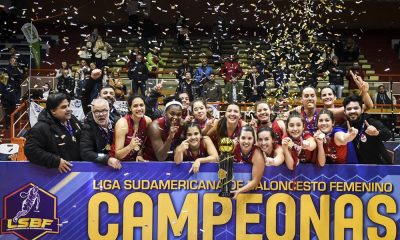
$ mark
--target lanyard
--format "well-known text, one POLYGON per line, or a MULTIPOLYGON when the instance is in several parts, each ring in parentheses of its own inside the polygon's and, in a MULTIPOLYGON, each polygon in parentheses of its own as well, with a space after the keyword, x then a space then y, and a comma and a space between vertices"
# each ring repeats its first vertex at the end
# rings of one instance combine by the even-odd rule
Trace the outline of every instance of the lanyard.
POLYGON ((208 118, 206 118, 204 122, 203 120, 202 124, 200 121, 196 120, 195 123, 199 124, 199 125, 202 130, 205 126, 208 120, 208 118))
POLYGON ((252 148, 249 153, 248 155, 244 155, 241 149, 240 148, 240 153, 242 162, 249 162, 251 155, 253 151, 253 148, 252 148))
POLYGON ((73 129, 69 120, 68 119, 67 124, 63 125, 66 129, 69 135, 72 136, 73 136, 73 129))
POLYGON ((311 122, 308 121, 308 118, 304 110, 303 114, 306 125, 308 132, 312 135, 314 135, 315 131, 315 126, 317 115, 317 111, 315 111, 311 122))
POLYGON ((106 140, 107 144, 111 144, 112 142, 113 131, 110 123, 107 128, 107 130, 106 130, 103 128, 99 126, 100 131, 103 139, 106 140))

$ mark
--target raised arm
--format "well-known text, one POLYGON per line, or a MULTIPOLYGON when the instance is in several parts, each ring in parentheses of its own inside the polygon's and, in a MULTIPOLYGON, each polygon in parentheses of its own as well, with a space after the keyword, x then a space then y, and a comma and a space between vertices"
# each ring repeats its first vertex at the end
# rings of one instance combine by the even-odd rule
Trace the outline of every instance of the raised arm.
POLYGON ((315 139, 317 146, 317 161, 319 166, 324 166, 326 162, 326 158, 324 148, 324 138, 321 138, 320 135, 322 133, 318 130, 315 134, 315 139))
POLYGON ((283 163, 285 159, 284 157, 283 148, 280 146, 279 146, 275 149, 274 153, 274 157, 273 158, 269 157, 266 157, 264 153, 265 165, 268 166, 279 166, 283 163))
POLYGON ((165 142, 162 140, 161 135, 161 131, 157 122, 155 120, 150 126, 147 133, 149 138, 150 138, 154 152, 158 161, 165 161, 168 155, 173 140, 179 128, 178 126, 171 126, 169 135, 168 136, 165 142))
POLYGON ((188 139, 187 139, 183 141, 182 142, 175 150, 174 157, 174 161, 177 165, 178 164, 182 163, 184 159, 184 155, 185 151, 189 148, 188 139))
POLYGON ((244 193, 254 189, 258 186, 261 180, 264 173, 265 165, 263 156, 260 149, 256 149, 253 155, 252 162, 252 179, 246 185, 239 189, 235 191, 234 192, 234 197, 232 198, 236 198, 239 193, 244 193))

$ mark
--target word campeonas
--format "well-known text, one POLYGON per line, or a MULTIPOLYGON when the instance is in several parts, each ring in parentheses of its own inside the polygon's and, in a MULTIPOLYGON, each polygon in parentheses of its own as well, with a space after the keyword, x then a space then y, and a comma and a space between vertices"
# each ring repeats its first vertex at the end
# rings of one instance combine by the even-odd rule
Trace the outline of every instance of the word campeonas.
POLYGON ((98 192, 91 197, 88 204, 88 235, 90 239, 116 239, 122 234, 123 239, 136 239, 134 229, 141 229, 142 239, 168 239, 169 233, 176 237, 181 236, 186 229, 188 240, 198 240, 200 231, 203 239, 214 239, 214 227, 222 226, 231 221, 235 222, 235 231, 236 239, 294 239, 297 233, 303 239, 311 239, 311 228, 315 229, 315 234, 318 239, 345 239, 345 232, 350 230, 354 239, 396 239, 397 229, 396 222, 389 216, 397 213, 396 201, 389 195, 379 194, 370 197, 365 205, 358 195, 344 194, 334 199, 329 195, 321 195, 318 200, 313 200, 310 194, 302 194, 298 203, 291 195, 284 193, 275 193, 266 198, 260 193, 239 194, 234 205, 231 199, 218 197, 218 193, 206 193, 202 196, 198 193, 188 193, 180 206, 173 202, 169 193, 162 193, 158 194, 156 203, 148 194, 141 192, 136 192, 128 194, 121 204, 114 194, 107 192, 98 192), (261 224, 261 217, 265 218, 262 234, 248 234, 248 225, 261 224), (279 206, 283 206, 285 210, 284 221, 284 232, 277 232, 279 206), (249 207, 265 204, 265 213, 248 212, 249 207), (111 215, 122 214, 122 228, 118 222, 106 221, 111 215), (106 206, 107 214, 100 214, 100 205, 106 206), (364 227, 364 218, 368 218, 371 222, 370 226, 364 227), (107 228, 100 231, 100 225, 103 225, 107 223, 107 228), (385 229, 384 233, 378 230, 378 226, 385 229), (316 207, 315 201, 319 201, 319 208, 316 207), (217 206, 221 207, 219 211, 214 211, 217 206), (348 215, 348 209, 351 209, 352 214, 348 215), (235 211, 237 216, 232 217, 235 211), (139 208, 141 213, 137 214, 139 208), (329 212, 334 212, 333 216, 329 212))

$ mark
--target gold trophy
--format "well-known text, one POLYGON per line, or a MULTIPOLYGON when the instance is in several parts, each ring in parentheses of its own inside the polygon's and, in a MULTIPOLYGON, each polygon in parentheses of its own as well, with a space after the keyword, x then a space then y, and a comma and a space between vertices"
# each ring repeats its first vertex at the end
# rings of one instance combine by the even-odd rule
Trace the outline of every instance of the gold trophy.
POLYGON ((233 195, 231 192, 232 187, 233 171, 233 157, 232 152, 234 148, 234 144, 232 140, 229 138, 225 137, 220 140, 219 146, 220 154, 218 177, 220 181, 221 191, 219 194, 220 197, 232 197, 233 195))

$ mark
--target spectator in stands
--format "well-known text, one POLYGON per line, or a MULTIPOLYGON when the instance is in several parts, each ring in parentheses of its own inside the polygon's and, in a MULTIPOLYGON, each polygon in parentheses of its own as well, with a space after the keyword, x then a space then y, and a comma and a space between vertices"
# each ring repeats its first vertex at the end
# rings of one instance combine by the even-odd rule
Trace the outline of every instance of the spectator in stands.
POLYGON ((193 68, 188 64, 188 57, 184 57, 182 60, 182 63, 178 68, 176 72, 176 77, 178 80, 182 80, 186 73, 186 72, 190 72, 191 74, 195 73, 193 72, 193 68))
POLYGON ((80 62, 80 67, 78 71, 78 77, 76 86, 75 93, 76 98, 80 99, 82 97, 82 93, 87 81, 90 77, 90 69, 88 65, 87 64, 86 60, 82 59, 80 62))
POLYGON ((346 78, 348 81, 348 90, 354 93, 356 92, 354 90, 358 89, 356 82, 354 81, 352 76, 350 72, 351 71, 355 74, 353 75, 360 76, 363 80, 365 76, 365 72, 363 69, 360 65, 358 61, 355 61, 351 67, 346 71, 346 78))
MULTIPOLYGON (((344 45, 341 39, 339 38, 341 37, 336 37, 332 44, 333 44, 334 48, 334 55, 338 57, 340 61, 345 61, 344 58, 343 53, 344 49, 344 45)), ((327 59, 329 60, 332 58, 327 59)))
POLYGON ((329 84, 332 89, 334 89, 337 95, 337 98, 341 99, 342 95, 344 86, 344 76, 345 72, 344 68, 340 65, 339 66, 338 57, 334 56, 328 66, 329 76, 329 84))
POLYGON ((188 39, 189 30, 188 28, 187 21, 188 19, 183 15, 185 14, 178 14, 176 18, 176 24, 175 24, 177 31, 177 49, 178 51, 185 50, 185 40, 188 39))
POLYGON ((347 39, 345 45, 343 49, 343 61, 357 61, 359 57, 359 53, 360 54, 358 45, 356 44, 354 39, 350 37, 348 38, 347 39))
POLYGON ((115 91, 113 87, 109 85, 105 85, 100 91, 99 97, 105 99, 109 104, 110 113, 109 114, 110 121, 114 124, 118 121, 119 118, 121 118, 121 115, 118 111, 114 106, 115 100, 116 102, 115 95, 115 91))
POLYGON ((265 76, 259 73, 256 65, 252 65, 250 73, 245 78, 243 86, 243 90, 246 101, 250 102, 254 102, 259 101, 264 97, 265 97, 266 85, 266 81, 265 76))
POLYGON ((236 77, 232 77, 231 81, 225 84, 225 102, 232 103, 239 103, 243 101, 244 100, 243 91, 243 85, 239 82, 238 81, 236 77))
MULTIPOLYGON (((132 50, 131 52, 130 50, 130 54, 128 58, 127 66, 129 69, 130 64, 135 62, 136 60, 137 55, 141 54, 143 58, 143 54, 141 50, 140 51, 140 47, 136 46, 134 46, 132 50)), ((144 63, 145 61, 145 59, 143 59, 143 61, 144 63)))
POLYGON ((48 96, 53 93, 53 92, 49 84, 50 83, 45 83, 42 88, 42 97, 40 97, 44 100, 47 100, 48 96))
POLYGON ((0 96, 1 104, 4 109, 5 113, 5 122, 6 120, 5 128, 8 128, 10 125, 10 121, 12 112, 13 112, 16 107, 16 103, 15 92, 14 88, 8 81, 8 77, 6 73, 2 71, 0 71, 0 96))
POLYGON ((16 59, 12 57, 11 56, 9 63, 6 70, 8 75, 8 84, 11 88, 14 93, 14 100, 16 104, 19 104, 21 96, 21 90, 20 86, 23 81, 24 73, 22 69, 19 66, 16 59))
POLYGON ((192 167, 188 172, 198 173, 201 164, 211 162, 218 162, 218 153, 211 139, 207 136, 202 136, 201 130, 200 126, 196 123, 190 123, 184 127, 183 134, 186 138, 180 145, 176 148, 174 156, 174 161, 177 165, 185 161, 193 161, 192 167))
POLYGON ((23 55, 18 53, 15 47, 14 48, 13 46, 9 48, 10 58, 15 58, 19 67, 24 71, 29 67, 29 59, 27 59, 27 57, 23 55))
POLYGON ((258 54, 257 54, 254 59, 255 60, 252 66, 256 66, 257 70, 259 74, 264 74, 265 71, 267 66, 265 62, 263 61, 262 60, 260 55, 258 54))
POLYGON ((69 105, 69 100, 68 96, 62 93, 50 94, 46 102, 46 108, 41 111, 38 117, 38 121, 28 132, 24 149, 26 156, 30 162, 50 168, 58 168, 60 173, 65 173, 71 171, 72 166, 71 161, 80 161, 80 147, 81 125, 75 116, 73 116, 69 105))
POLYGON ((153 47, 155 48, 150 48, 150 51, 147 53, 146 58, 147 60, 146 65, 148 69, 149 73, 149 76, 153 78, 157 78, 157 73, 159 69, 160 66, 164 66, 165 64, 159 53, 159 47, 153 47))
POLYGON ((119 160, 113 157, 109 154, 110 149, 113 142, 113 125, 109 118, 109 104, 105 99, 99 98, 93 100, 91 106, 91 113, 88 114, 85 120, 85 123, 82 128, 81 136, 80 149, 80 153, 81 159, 110 166, 115 169, 121 169, 121 164, 119 160))
POLYGON ((146 103, 146 111, 145 115, 150 117, 153 120, 163 116, 163 109, 158 108, 158 99, 159 97, 163 97, 165 96, 161 94, 161 90, 163 87, 163 81, 161 81, 161 82, 155 85, 153 89, 152 88, 149 94, 146 98, 145 105, 146 103))
POLYGON ((383 142, 389 140, 391 136, 391 133, 382 122, 371 117, 366 113, 364 113, 363 107, 363 102, 360 96, 352 95, 345 98, 343 102, 345 116, 350 123, 350 125, 358 130, 357 137, 353 141, 354 146, 355 146, 359 162, 365 164, 391 164, 392 162, 384 145, 383 142))
POLYGON ((55 77, 57 78, 62 76, 63 74, 64 76, 64 70, 67 70, 68 72, 68 76, 71 76, 72 78, 72 71, 70 66, 69 66, 67 62, 63 61, 62 63, 61 61, 61 67, 60 69, 56 69, 56 75, 55 77))
POLYGON ((143 97, 138 95, 129 97, 128 102, 129 110, 129 114, 118 120, 118 121, 115 127, 115 142, 112 148, 113 154, 118 158, 124 161, 134 161, 143 160, 142 156, 142 150, 146 141, 148 141, 148 136, 147 138, 146 132, 152 121, 149 117, 145 115, 145 101, 143 97))
POLYGON ((89 39, 91 43, 91 46, 94 47, 99 35, 98 29, 96 28, 94 28, 92 33, 90 35, 89 39))
POLYGON ((208 62, 205 58, 201 60, 201 66, 197 67, 197 68, 195 71, 195 76, 194 76, 196 83, 200 84, 204 84, 209 81, 209 77, 212 72, 213 74, 213 70, 209 65, 208 67, 208 62))
POLYGON ((93 46, 90 40, 90 36, 87 36, 85 39, 84 43, 81 46, 79 52, 78 50, 78 55, 81 60, 87 60, 87 61, 91 60, 92 56, 92 46, 93 46))
MULTIPOLYGON (((389 106, 377 106, 377 108, 387 108, 387 109, 391 108, 390 104, 396 104, 396 98, 394 97, 390 97, 385 89, 384 85, 379 85, 377 91, 374 95, 373 99, 375 104, 385 104, 389 106)), ((383 114, 379 115, 374 116, 387 126, 390 129, 394 127, 395 126, 391 124, 395 124, 395 120, 391 114, 383 114)))
POLYGON ((288 84, 290 80, 291 74, 291 72, 287 63, 286 60, 282 59, 281 61, 272 72, 274 80, 275 86, 277 90, 275 94, 277 96, 281 95, 284 97, 288 97, 288 93, 289 89, 288 88, 288 84))
POLYGON ((130 63, 128 75, 129 78, 132 82, 132 87, 133 93, 134 95, 138 94, 138 91, 140 87, 141 94, 142 96, 146 96, 145 92, 146 90, 146 83, 148 79, 149 73, 145 63, 143 61, 143 57, 141 54, 137 54, 136 57, 136 61, 130 63))
POLYGON ((208 102, 221 102, 222 100, 222 90, 220 84, 215 81, 215 76, 212 72, 209 77, 209 81, 203 86, 202 97, 203 98, 208 102))
POLYGON ((165 111, 165 116, 155 120, 151 123, 147 132, 147 136, 151 140, 146 142, 144 149, 143 157, 145 160, 156 161, 154 160, 163 161, 173 161, 174 152, 176 148, 181 142, 182 127, 181 125, 182 105, 175 97, 171 97, 166 100, 165 111))
POLYGON ((69 97, 73 97, 74 95, 75 84, 75 80, 70 76, 67 74, 69 74, 68 70, 63 70, 63 75, 57 78, 57 91, 61 93, 63 93, 69 96, 69 97))
POLYGON ((234 55, 230 55, 227 60, 223 64, 220 71, 220 75, 225 78, 224 79, 225 84, 229 82, 230 82, 231 78, 235 77, 240 80, 243 75, 243 72, 241 68, 239 63, 238 63, 236 58, 234 55))
POLYGON ((193 81, 192 77, 190 72, 186 72, 184 79, 183 79, 179 82, 177 87, 176 90, 176 95, 178 95, 181 93, 185 92, 188 94, 190 102, 194 101, 193 100, 201 95, 201 92, 199 91, 199 87, 197 83, 193 81))
POLYGON ((108 84, 114 88, 115 94, 115 99, 118 101, 125 101, 126 99, 127 92, 127 88, 120 77, 119 71, 115 70, 112 73, 112 78, 111 76, 108 80, 108 84))
POLYGON ((110 55, 110 51, 112 50, 112 46, 107 42, 103 41, 102 37, 99 35, 97 38, 96 42, 95 42, 93 50, 95 54, 96 66, 99 68, 103 68, 104 66, 108 66, 108 59, 110 55))
MULTIPOLYGON (((86 81, 86 85, 84 86, 81 99, 84 112, 86 114, 90 111, 89 106, 92 100, 98 97, 101 88, 97 90, 98 86, 102 86, 102 71, 99 69, 92 69, 92 67, 96 67, 94 63, 91 63, 90 66, 91 70, 89 79, 86 81)), ((115 100, 115 93, 113 89, 114 98, 115 100)))
POLYGON ((389 97, 384 85, 379 85, 377 91, 374 95, 374 103, 377 104, 396 104, 396 99, 394 98, 389 97))

